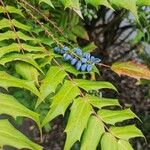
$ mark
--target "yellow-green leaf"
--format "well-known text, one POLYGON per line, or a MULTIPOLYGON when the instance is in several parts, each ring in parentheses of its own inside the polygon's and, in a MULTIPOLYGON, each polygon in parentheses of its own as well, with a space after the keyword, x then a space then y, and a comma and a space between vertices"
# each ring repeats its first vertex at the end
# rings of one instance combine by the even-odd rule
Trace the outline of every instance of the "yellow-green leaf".
POLYGON ((22 88, 26 89, 30 91, 36 95, 41 98, 40 92, 38 90, 35 86, 33 82, 28 81, 17 78, 3 71, 0 71, 0 86, 6 89, 9 87, 15 87, 22 88))
POLYGON ((120 140, 122 139, 118 140, 118 150, 133 150, 132 146, 131 145, 128 141, 122 140, 120 140))
POLYGON ((15 65, 16 72, 21 75, 24 79, 26 79, 30 81, 34 81, 38 86, 38 78, 39 74, 36 68, 29 64, 24 62, 16 62, 15 65))
POLYGON ((103 133, 105 132, 104 125, 101 120, 100 120, 95 116, 91 116, 89 119, 87 128, 85 129, 82 140, 81 145, 81 150, 96 150, 96 148, 98 144, 103 133))
POLYGON ((75 81, 79 87, 87 91, 92 90, 106 89, 104 88, 108 89, 112 89, 118 91, 116 89, 111 83, 102 81, 94 81, 79 79, 74 79, 74 83, 75 81))
POLYGON ((51 66, 47 73, 44 80, 43 79, 42 83, 40 87, 40 91, 43 98, 44 99, 50 94, 54 92, 55 92, 56 89, 58 85, 62 83, 63 81, 63 80, 67 74, 65 72, 61 67, 53 66, 52 68, 51 66))
POLYGON ((130 109, 120 110, 112 110, 102 109, 98 111, 98 114, 102 119, 105 123, 114 125, 115 123, 124 121, 125 120, 129 119, 138 118, 130 109))
MULTIPOLYGON (((43 126, 47 123, 53 119, 57 116, 62 114, 63 116, 65 112, 69 105, 71 104, 75 97, 76 97, 80 94, 80 90, 78 89, 76 85, 75 85, 70 81, 65 81, 64 85, 62 87, 59 91, 53 98, 52 103, 50 107, 50 110, 44 119, 42 123, 42 127, 43 126)), ((55 81, 54 79, 53 82, 55 81)))
POLYGON ((67 133, 67 137, 65 145, 64 150, 70 150, 73 145, 76 141, 80 140, 82 134, 84 129, 87 127, 88 120, 92 112, 92 108, 90 104, 87 102, 83 100, 85 99, 79 98, 77 99, 75 99, 73 104, 71 108, 71 111, 65 132, 67 133))
POLYGON ((35 113, 35 112, 30 110, 18 102, 13 96, 6 94, 4 94, 0 93, 0 114, 7 114, 15 118, 16 120, 16 117, 21 116, 23 117, 27 117, 35 121, 37 124, 39 128, 40 131, 41 129, 39 117, 39 114, 35 113))
POLYGON ((8 120, 0 120, 0 147, 4 147, 2 146, 7 145, 18 148, 18 149, 22 149, 24 148, 34 150, 42 150, 42 147, 39 145, 35 143, 34 143, 27 137, 12 126, 8 120))
POLYGON ((101 139, 100 143, 101 147, 101 150, 117 150, 118 148, 117 141, 115 137, 111 134, 107 132, 105 133, 104 134, 101 139))
POLYGON ((53 4, 52 4, 51 0, 39 0, 39 3, 43 3, 41 2, 45 3, 54 8, 53 4))
POLYGON ((129 126, 115 127, 110 127, 109 130, 112 134, 119 138, 124 140, 128 140, 135 137, 144 137, 143 133, 134 125, 127 125, 129 126))
POLYGON ((93 104, 93 106, 98 108, 101 109, 102 107, 109 106, 120 106, 120 105, 117 99, 105 98, 95 96, 87 95, 85 97, 89 102, 89 104, 90 102, 92 106, 93 104))

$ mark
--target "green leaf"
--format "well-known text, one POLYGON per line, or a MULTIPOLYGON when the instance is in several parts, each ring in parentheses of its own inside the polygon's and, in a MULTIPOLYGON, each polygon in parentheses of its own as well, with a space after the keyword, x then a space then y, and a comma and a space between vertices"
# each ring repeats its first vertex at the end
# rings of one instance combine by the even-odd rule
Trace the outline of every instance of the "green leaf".
POLYGON ((85 131, 84 132, 81 145, 81 150, 96 150, 96 148, 98 144, 103 133, 105 132, 104 125, 96 116, 91 116, 88 122, 88 125, 85 131))
POLYGON ((22 12, 21 9, 18 9, 12 6, 8 6, 8 5, 5 8, 3 6, 0 6, 0 13, 6 13, 6 10, 7 10, 9 13, 14 13, 17 14, 21 16, 24 17, 24 16, 22 12), (7 9, 5 10, 5 9, 7 9))
POLYGON ((5 27, 10 28, 12 27, 12 24, 16 27, 20 29, 22 29, 26 31, 30 31, 31 29, 31 27, 24 24, 14 19, 13 19, 10 21, 9 19, 3 18, 4 19, 0 20, 0 29, 7 28, 5 27))
POLYGON ((83 51, 86 52, 90 52, 96 49, 97 47, 94 43, 94 42, 91 43, 87 45, 88 46, 83 47, 83 51))
POLYGON ((105 98, 98 97, 89 95, 86 95, 87 98, 89 102, 90 103, 95 107, 99 108, 100 110, 102 107, 109 106, 120 106, 120 105, 117 99, 105 98))
POLYGON ((118 143, 118 150, 133 150, 133 149, 129 142, 124 140, 119 140, 118 143))
POLYGON ((41 86, 40 87, 40 91, 43 98, 44 99, 50 94, 54 92, 55 92, 56 89, 58 85, 62 83, 63 81, 63 80, 67 74, 65 72, 61 67, 53 66, 54 67, 50 67, 49 71, 47 73, 45 78, 42 82, 41 86))
POLYGON ((111 134, 107 132, 105 133, 104 134, 101 139, 100 143, 101 145, 101 150, 117 150, 118 148, 117 141, 115 137, 111 134))
POLYGON ((75 34, 76 36, 86 40, 89 40, 89 37, 87 32, 84 27, 83 27, 80 25, 76 26, 71 29, 71 32, 75 34))
POLYGON ((7 46, 4 46, 0 48, 0 57, 1 57, 6 54, 12 52, 20 52, 22 49, 29 52, 43 52, 45 49, 41 47, 33 46, 25 44, 18 45, 20 44, 17 43, 13 43, 7 46))
POLYGON ((71 112, 69 118, 67 126, 65 130, 66 134, 67 132, 67 137, 64 150, 70 150, 70 149, 76 141, 80 140, 82 134, 84 129, 87 127, 87 124, 90 116, 92 112, 92 108, 90 104, 86 101, 83 100, 85 99, 79 98, 75 100, 74 101, 74 102, 71 108, 71 112))
POLYGON ((41 98, 40 92, 39 92, 33 83, 34 82, 25 81, 27 80, 22 80, 10 75, 10 74, 7 73, 3 71, 0 71, 0 86, 6 89, 9 87, 15 87, 22 88, 26 89, 30 91, 36 95, 41 98))
POLYGON ((148 0, 137 0, 137 4, 142 6, 145 5, 150 6, 150 1, 148 0))
POLYGON ((127 125, 129 126, 115 127, 110 127, 109 131, 114 135, 119 138, 125 140, 129 140, 130 138, 139 137, 144 137, 143 133, 134 125, 127 125))
POLYGON ((79 79, 74 79, 74 82, 76 82, 78 86, 86 91, 93 90, 106 89, 104 88, 108 89, 112 89, 118 91, 116 89, 111 83, 102 81, 94 81, 79 79))
POLYGON ((57 116, 61 114, 64 115, 65 112, 68 107, 72 102, 74 98, 80 94, 80 90, 78 89, 76 85, 74 85, 71 81, 67 81, 67 79, 64 84, 57 94, 53 97, 52 103, 50 107, 50 110, 44 119, 42 125, 43 126, 47 123, 53 119, 57 116))
POLYGON ((88 3, 96 7, 97 9, 99 5, 103 5, 111 9, 113 9, 110 4, 107 0, 85 0, 86 2, 87 3, 88 3))
POLYGON ((13 127, 8 120, 0 120, 0 146, 2 147, 3 145, 7 145, 15 147, 19 149, 28 148, 26 149, 37 150, 42 150, 42 147, 39 145, 35 143, 34 143, 27 137, 13 127))
POLYGON ((52 4, 51 0, 39 0, 39 3, 42 3, 43 2, 54 8, 53 4, 52 4))
POLYGON ((21 62, 16 62, 15 65, 16 72, 21 75, 24 79, 26 79, 30 81, 35 81, 35 82, 38 86, 38 78, 39 74, 36 68, 31 65, 27 63, 21 62))
POLYGON ((0 114, 7 114, 15 118, 16 120, 16 117, 20 116, 25 117, 27 117, 35 121, 37 124, 40 130, 41 130, 39 116, 40 115, 30 110, 18 102, 13 96, 6 94, 4 94, 0 93, 0 114))
POLYGON ((132 13, 136 18, 138 20, 137 6, 136 5, 137 0, 110 0, 111 3, 118 6, 119 7, 121 7, 131 11, 132 13))
POLYGON ((148 68, 146 68, 148 67, 144 65, 140 65, 133 62, 127 61, 129 62, 118 62, 113 64, 111 68, 113 71, 120 75, 125 75, 138 79, 136 80, 140 80, 141 78, 150 80, 150 69, 148 68))
POLYGON ((35 54, 19 54, 15 53, 17 54, 11 54, 4 57, 0 59, 0 64, 3 65, 4 65, 9 62, 16 61, 21 61, 26 62, 32 65, 36 68, 41 72, 43 73, 42 69, 41 69, 34 59, 41 58, 45 56, 47 55, 45 55, 39 54, 41 55, 35 54))
POLYGON ((112 110, 102 109, 98 111, 98 115, 102 118, 105 123, 115 125, 115 123, 124 121, 125 120, 129 119, 138 118, 130 109, 120 110, 112 110))
POLYGON ((19 38, 25 41, 31 40, 32 41, 37 41, 37 40, 19 31, 15 33, 16 32, 10 31, 8 31, 4 33, 0 33, 0 41, 11 39, 15 40, 17 38, 16 34, 17 34, 19 38))
POLYGON ((80 8, 79 0, 61 0, 61 1, 65 7, 65 8, 69 7, 67 8, 71 8, 82 18, 83 18, 80 8))

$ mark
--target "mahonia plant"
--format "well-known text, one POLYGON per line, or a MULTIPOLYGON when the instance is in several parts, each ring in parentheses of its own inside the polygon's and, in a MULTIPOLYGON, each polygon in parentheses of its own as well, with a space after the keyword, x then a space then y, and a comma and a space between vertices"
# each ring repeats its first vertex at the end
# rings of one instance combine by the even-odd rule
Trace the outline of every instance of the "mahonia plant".
MULTIPOLYGON (((96 150, 97 148, 103 150, 131 150, 133 149, 129 142, 130 139, 136 137, 143 137, 142 132, 134 125, 123 125, 119 123, 129 119, 138 118, 131 110, 130 108, 122 108, 118 100, 114 98, 106 98, 97 94, 91 94, 91 90, 97 93, 102 89, 110 89, 117 92, 117 90, 111 83, 104 81, 96 81, 92 76, 92 81, 87 78, 82 78, 81 74, 85 76, 91 74, 98 73, 95 64, 99 63, 100 59, 90 55, 88 52, 83 53, 81 49, 76 47, 76 43, 70 42, 70 39, 67 35, 69 34, 63 32, 62 28, 60 28, 56 18, 49 19, 42 11, 46 8, 53 12, 53 7, 63 7, 62 4, 67 8, 68 6, 81 15, 79 11, 79 1, 69 0, 50 1, 42 0, 37 0, 29 2, 25 0, 16 0, 12 1, 6 0, 0 0, 0 57, 0 114, 7 114, 17 120, 17 117, 27 117, 34 121, 39 129, 40 135, 42 139, 42 128, 51 122, 55 118, 61 115, 65 116, 65 112, 69 113, 69 118, 67 119, 65 131, 67 136, 65 141, 64 150, 69 150, 73 147, 75 143, 79 141, 81 150, 96 150), (38 3, 41 6, 40 9, 35 7, 38 3)), ((24 148, 34 150, 43 150, 42 146, 32 141, 26 136, 15 128, 10 122, 7 117, 4 116, 5 119, 0 118, 0 147, 7 145, 20 149, 24 148)), ((104 5, 110 8, 111 4, 106 0, 98 1, 94 1, 86 0, 86 2, 97 6, 100 5, 104 5)), ((110 2, 114 4, 124 6, 125 1, 119 1, 111 0, 110 2)), ((57 15, 62 14, 58 11, 57 15)))

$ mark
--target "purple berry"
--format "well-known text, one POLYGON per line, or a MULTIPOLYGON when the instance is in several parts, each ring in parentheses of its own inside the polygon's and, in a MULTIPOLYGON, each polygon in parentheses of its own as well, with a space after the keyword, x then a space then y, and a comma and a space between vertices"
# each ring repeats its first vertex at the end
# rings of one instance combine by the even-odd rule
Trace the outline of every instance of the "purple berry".
POLYGON ((76 65, 76 69, 79 70, 80 70, 82 63, 81 61, 78 61, 76 65))
POLYGON ((71 65, 75 65, 77 61, 76 57, 75 59, 74 57, 71 61, 71 65))
POLYGON ((87 59, 85 58, 81 58, 82 63, 86 63, 87 61, 87 59))
POLYGON ((81 67, 81 71, 86 71, 87 67, 87 64, 83 64, 81 67))
POLYGON ((92 65, 87 65, 87 71, 90 72, 92 71, 92 65))

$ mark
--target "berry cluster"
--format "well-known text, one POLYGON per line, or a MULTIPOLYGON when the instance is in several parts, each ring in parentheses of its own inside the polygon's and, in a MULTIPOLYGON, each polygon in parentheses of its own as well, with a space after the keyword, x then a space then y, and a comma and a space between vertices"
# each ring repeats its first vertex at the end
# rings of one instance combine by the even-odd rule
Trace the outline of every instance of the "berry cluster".
POLYGON ((56 47, 54 48, 54 52, 59 54, 63 55, 64 60, 70 62, 71 65, 75 66, 77 70, 90 72, 95 64, 98 64, 101 60, 98 58, 93 57, 95 56, 91 56, 91 54, 87 52, 83 53, 81 49, 79 48, 75 48, 74 47, 73 52, 69 51, 69 48, 66 46, 62 48, 56 47))

